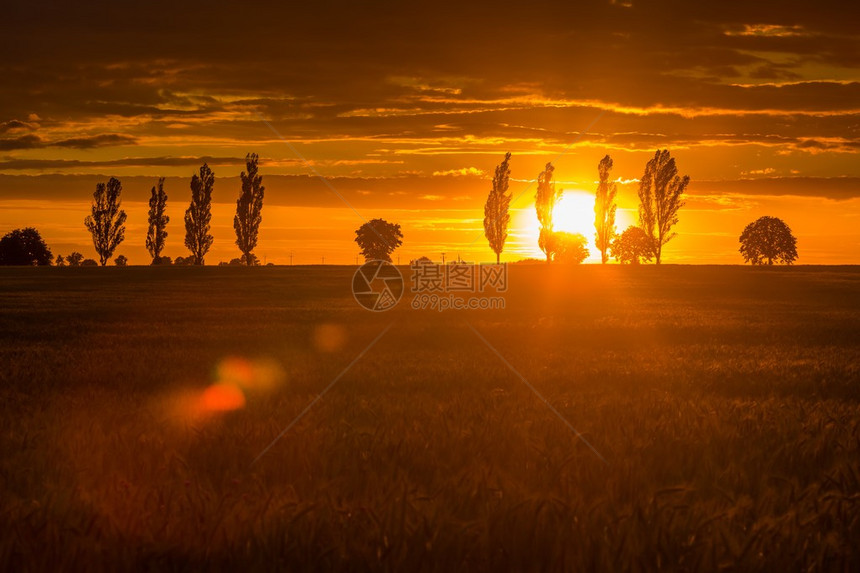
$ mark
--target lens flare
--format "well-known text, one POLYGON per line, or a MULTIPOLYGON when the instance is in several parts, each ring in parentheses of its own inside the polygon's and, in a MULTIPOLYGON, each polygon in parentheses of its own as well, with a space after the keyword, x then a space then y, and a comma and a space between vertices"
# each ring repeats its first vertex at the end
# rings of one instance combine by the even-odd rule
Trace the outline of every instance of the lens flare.
POLYGON ((212 385, 205 389, 200 397, 198 404, 198 408, 203 412, 223 412, 237 410, 243 408, 246 402, 244 394, 241 389, 231 384, 223 383, 218 383, 212 385))
POLYGON ((251 360, 234 356, 223 359, 216 367, 215 375, 218 383, 230 384, 244 390, 269 390, 281 384, 286 376, 279 363, 268 359, 251 360))
POLYGON ((204 389, 187 388, 174 390, 163 398, 163 410, 168 414, 169 418, 181 423, 198 423, 205 422, 213 415, 243 409, 246 405, 248 395, 274 389, 285 380, 285 372, 278 362, 270 359, 261 359, 251 360, 237 356, 230 356, 217 363, 213 372, 214 381, 204 389))
POLYGON ((321 324, 316 327, 313 334, 313 342, 314 346, 318 351, 328 353, 335 352, 341 349, 344 345, 346 341, 346 331, 343 326, 336 324, 321 324))

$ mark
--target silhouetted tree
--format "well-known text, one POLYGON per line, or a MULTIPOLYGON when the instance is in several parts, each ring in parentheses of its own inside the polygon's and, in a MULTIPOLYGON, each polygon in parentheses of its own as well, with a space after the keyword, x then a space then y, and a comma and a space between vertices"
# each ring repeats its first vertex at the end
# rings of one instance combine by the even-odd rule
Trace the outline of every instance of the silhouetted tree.
POLYGON ((126 213, 120 209, 122 185, 117 178, 111 177, 107 184, 98 183, 93 195, 92 214, 85 219, 85 224, 92 236, 93 243, 100 260, 102 266, 106 265, 118 245, 124 240, 126 213))
POLYGON ((152 264, 160 264, 160 255, 164 247, 165 241, 168 234, 165 228, 169 222, 169 216, 165 215, 166 209, 166 204, 168 197, 163 187, 164 181, 164 177, 160 177, 156 186, 152 187, 151 192, 151 197, 149 201, 148 231, 146 239, 146 247, 152 259, 152 264))
POLYGON ((260 262, 257 256, 253 253, 248 253, 247 255, 243 254, 239 259, 242 265, 249 266, 259 266, 260 262))
POLYGON ((648 163, 640 183, 639 196, 640 201, 639 212, 640 227, 646 232, 657 264, 661 263, 662 247, 677 235, 669 231, 678 221, 678 211, 684 204, 681 198, 689 182, 689 176, 678 177, 675 162, 668 150, 658 150, 648 163))
POLYGON ((99 266, 99 263, 94 260, 95 259, 87 258, 82 261, 80 266, 85 267, 95 267, 99 266))
POLYGON ((5 235, 0 241, 0 265, 45 266, 50 265, 53 258, 52 253, 38 231, 34 228, 29 227, 21 229, 16 229, 5 235))
POLYGON ((59 267, 63 267, 66 263, 65 260, 63 256, 58 254, 55 259, 55 263, 54 264, 59 267))
POLYGON ((797 241, 787 224, 777 217, 764 216, 746 226, 739 239, 741 246, 739 250, 745 261, 757 265, 772 265, 776 262, 791 265, 798 257, 796 246, 797 241))
POLYGON ((538 179, 538 185, 535 200, 535 208, 540 225, 539 246, 546 256, 547 264, 552 260, 553 232, 553 212, 556 204, 561 197, 562 190, 557 190, 552 180, 554 168, 551 163, 547 163, 545 170, 540 173, 538 179))
POLYGON ((615 182, 610 182, 609 177, 613 166, 613 162, 610 156, 606 155, 598 164, 599 182, 596 193, 594 209, 595 215, 595 246, 600 251, 602 265, 608 262, 611 243, 616 234, 615 223, 616 207, 615 200, 617 192, 617 186, 615 182))
POLYGON ((246 165, 247 173, 243 170, 240 175, 242 183, 242 190, 237 201, 236 214, 234 218, 234 227, 236 234, 236 244, 243 254, 242 258, 248 266, 252 265, 257 257, 251 257, 253 250, 257 244, 265 189, 262 183, 262 176, 258 175, 258 156, 255 152, 246 156, 246 165))
POLYGON ((164 256, 160 257, 158 265, 163 266, 169 266, 173 264, 172 258, 168 256, 164 256))
POLYGON ((553 254, 553 261, 561 263, 570 263, 577 264, 581 263, 588 257, 587 240, 583 235, 565 232, 553 232, 551 240, 551 251, 553 254))
POLYGON ((116 266, 122 267, 126 267, 128 262, 128 258, 123 255, 119 255, 118 257, 114 259, 114 262, 116 266))
POLYGON ((366 261, 375 260, 382 260, 391 262, 391 253, 402 244, 403 235, 399 224, 390 223, 382 219, 374 219, 362 225, 357 231, 355 241, 360 248, 360 252, 366 261))
POLYGON ((199 175, 193 174, 190 185, 192 194, 190 205, 185 213, 185 225, 186 231, 185 244, 192 254, 193 264, 204 265, 204 258, 213 243, 213 236, 209 233, 211 220, 211 198, 215 180, 214 174, 205 162, 200 169, 199 175))
POLYGON ((80 266, 84 258, 82 254, 78 252, 71 252, 66 259, 69 266, 75 267, 80 266))
POLYGON ((621 263, 639 264, 641 260, 648 261, 652 259, 652 244, 647 234, 641 228, 634 226, 630 226, 626 230, 616 237, 611 246, 611 252, 612 256, 621 263))
POLYGON ((500 255, 503 251, 508 234, 508 228, 510 220, 509 207, 511 200, 511 196, 508 192, 510 171, 509 164, 511 153, 507 152, 503 162, 496 167, 492 188, 485 204, 484 230, 490 246, 496 255, 498 264, 500 260, 500 255))

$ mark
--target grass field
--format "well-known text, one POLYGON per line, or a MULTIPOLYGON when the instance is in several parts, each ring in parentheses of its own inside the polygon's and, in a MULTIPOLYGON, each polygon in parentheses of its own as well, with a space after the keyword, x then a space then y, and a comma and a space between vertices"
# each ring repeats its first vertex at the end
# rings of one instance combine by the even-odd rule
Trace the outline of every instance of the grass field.
POLYGON ((511 267, 505 311, 413 311, 406 300, 385 314, 361 310, 348 291, 353 269, 344 267, 210 268, 44 268, 0 270, 0 570, 340 570, 453 571, 718 570, 859 570, 860 561, 860 268, 618 267, 550 268, 541 265, 511 267), (390 329, 254 464, 255 457, 390 324, 390 329), (244 395, 220 395, 209 386, 224 379, 244 381, 244 395), (594 452, 528 386, 532 385, 593 448, 594 452), (203 408, 242 404, 243 408, 206 414, 203 408))

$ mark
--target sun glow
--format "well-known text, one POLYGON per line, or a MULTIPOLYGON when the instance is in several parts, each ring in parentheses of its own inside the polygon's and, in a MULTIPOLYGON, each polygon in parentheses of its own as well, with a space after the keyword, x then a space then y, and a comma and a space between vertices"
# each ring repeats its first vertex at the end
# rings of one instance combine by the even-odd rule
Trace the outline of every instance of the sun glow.
MULTIPOLYGON (((561 198, 556 204, 554 211, 554 231, 580 234, 584 236, 589 254, 584 263, 600 263, 600 253, 594 245, 595 234, 594 221, 594 193, 580 190, 564 190, 561 198)), ((541 259, 546 258, 538 245, 540 226, 535 211, 534 203, 532 202, 512 210, 511 234, 506 252, 513 254, 514 259, 521 257, 541 259)), ((620 233, 629 226, 636 224, 636 208, 628 203, 622 197, 617 200, 618 207, 615 216, 615 232, 620 233)))
POLYGON ((582 234, 589 241, 589 247, 593 245, 594 225, 594 206, 595 198, 594 194, 581 191, 565 191, 560 201, 556 204, 553 214, 554 230, 582 234))
MULTIPOLYGON (((589 255, 585 262, 592 263, 600 262, 600 254, 594 245, 594 193, 577 190, 566 190, 555 206, 554 215, 554 230, 582 234, 586 238, 589 255)), ((544 257, 538 246, 540 227, 533 205, 516 210, 513 221, 515 241, 520 253, 529 257, 540 258, 544 257)), ((635 221, 629 210, 619 207, 616 213, 616 231, 620 232, 635 221)))

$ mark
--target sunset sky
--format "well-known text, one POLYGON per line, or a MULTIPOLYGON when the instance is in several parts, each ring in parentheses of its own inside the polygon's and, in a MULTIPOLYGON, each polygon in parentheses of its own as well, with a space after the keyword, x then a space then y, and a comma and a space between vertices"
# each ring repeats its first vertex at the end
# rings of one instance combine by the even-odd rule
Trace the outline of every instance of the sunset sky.
POLYGON ((121 178, 129 231, 118 251, 136 265, 150 262, 144 246, 148 190, 165 175, 170 223, 165 255, 186 255, 182 217, 190 197, 189 178, 205 160, 215 173, 212 264, 239 256, 231 223, 245 153, 258 152, 266 193, 257 256, 271 263, 307 263, 355 263, 354 231, 367 219, 381 217, 403 226, 402 258, 453 256, 475 261, 495 259, 483 236, 482 211, 495 165, 510 151, 514 215, 504 261, 539 256, 534 220, 534 181, 546 162, 553 161, 558 185, 571 193, 567 202, 589 209, 575 191, 595 192, 598 160, 610 153, 619 183, 619 229, 636 222, 637 186, 646 162, 657 148, 668 148, 691 182, 675 240, 663 250, 666 263, 741 263, 737 239, 746 224, 765 214, 784 218, 798 238, 799 264, 860 262, 860 4, 832 1, 780 3, 779 10, 753 2, 628 1, 487 3, 457 2, 354 2, 114 2, 36 2, 8 4, 0 21, 0 232, 35 225, 55 253, 96 256, 83 222, 95 184, 112 176, 121 178), (323 175, 351 207, 314 175, 323 175))

